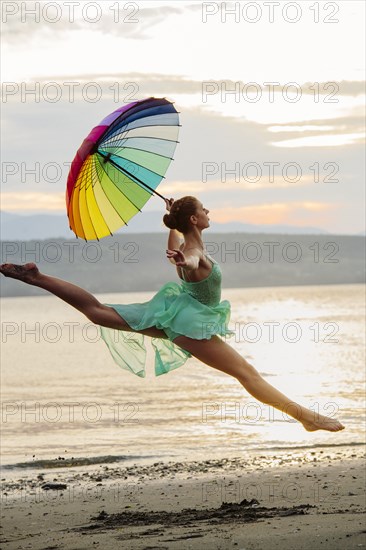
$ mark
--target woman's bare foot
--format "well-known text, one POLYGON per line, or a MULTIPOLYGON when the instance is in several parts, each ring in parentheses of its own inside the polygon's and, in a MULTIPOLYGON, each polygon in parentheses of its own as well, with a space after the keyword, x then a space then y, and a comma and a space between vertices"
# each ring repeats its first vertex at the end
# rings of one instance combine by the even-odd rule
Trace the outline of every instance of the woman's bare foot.
POLYGON ((310 432, 318 430, 325 430, 334 432, 342 430, 345 428, 338 420, 322 415, 317 415, 316 418, 314 412, 314 420, 301 421, 305 429, 310 432))
POLYGON ((5 264, 0 265, 0 271, 4 276, 20 280, 26 283, 30 284, 34 284, 36 280, 40 274, 37 266, 33 263, 28 263, 23 265, 11 264, 5 264))

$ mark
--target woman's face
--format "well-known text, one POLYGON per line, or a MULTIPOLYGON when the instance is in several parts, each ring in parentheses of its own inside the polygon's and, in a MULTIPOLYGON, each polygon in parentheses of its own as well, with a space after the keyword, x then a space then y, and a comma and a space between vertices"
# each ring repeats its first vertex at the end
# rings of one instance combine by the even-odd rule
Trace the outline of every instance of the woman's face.
POLYGON ((209 227, 209 218, 208 216, 209 210, 203 206, 203 204, 199 201, 197 201, 197 207, 195 216, 198 220, 197 224, 201 229, 209 227))

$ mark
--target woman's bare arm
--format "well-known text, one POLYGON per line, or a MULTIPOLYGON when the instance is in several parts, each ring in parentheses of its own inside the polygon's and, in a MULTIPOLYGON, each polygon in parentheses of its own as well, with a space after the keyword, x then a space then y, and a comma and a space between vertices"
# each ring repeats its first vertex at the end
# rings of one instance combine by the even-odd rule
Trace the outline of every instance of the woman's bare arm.
MULTIPOLYGON (((167 248, 168 250, 179 249, 183 239, 180 238, 179 233, 178 231, 174 229, 170 229, 169 235, 168 238, 167 248)), ((170 210, 174 202, 174 201, 173 197, 169 199, 165 199, 166 207, 167 211, 170 212, 170 210)), ((175 264, 175 263, 174 259, 169 257, 170 258, 168 258, 171 263, 175 264)))
POLYGON ((168 258, 173 260, 176 266, 180 267, 184 270, 188 271, 192 271, 198 269, 200 261, 200 253, 198 249, 192 248, 192 253, 185 255, 181 250, 177 249, 168 249, 166 252, 168 258), (195 250, 199 252, 194 253, 195 250))
POLYGON ((181 238, 179 237, 179 233, 174 229, 170 229, 168 240, 167 249, 171 250, 180 248, 181 243, 181 238))

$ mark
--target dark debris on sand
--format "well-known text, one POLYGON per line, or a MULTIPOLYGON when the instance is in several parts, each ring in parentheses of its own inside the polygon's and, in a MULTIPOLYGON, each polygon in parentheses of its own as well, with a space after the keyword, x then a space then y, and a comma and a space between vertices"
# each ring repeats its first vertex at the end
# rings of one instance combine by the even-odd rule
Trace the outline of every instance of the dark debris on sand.
POLYGON ((187 508, 177 512, 158 511, 136 512, 131 511, 114 514, 109 514, 103 510, 99 515, 91 518, 95 522, 89 525, 76 528, 77 531, 102 531, 108 529, 113 529, 124 526, 143 526, 159 524, 173 526, 181 526, 185 527, 195 525, 200 521, 208 521, 211 523, 227 523, 232 522, 237 523, 254 522, 264 518, 305 514, 309 508, 317 508, 317 506, 305 504, 286 508, 275 507, 269 508, 260 506, 259 502, 255 498, 249 501, 245 499, 238 503, 230 503, 224 502, 219 508, 203 509, 187 508))

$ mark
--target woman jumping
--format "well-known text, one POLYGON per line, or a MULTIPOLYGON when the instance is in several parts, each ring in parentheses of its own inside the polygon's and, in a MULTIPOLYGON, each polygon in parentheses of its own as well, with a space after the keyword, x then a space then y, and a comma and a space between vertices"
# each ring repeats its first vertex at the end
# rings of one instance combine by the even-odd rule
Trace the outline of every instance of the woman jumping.
POLYGON ((345 428, 339 421, 316 413, 292 401, 262 378, 256 369, 220 337, 234 334, 227 326, 230 319, 230 303, 226 300, 221 301, 221 271, 219 265, 205 253, 201 232, 209 227, 208 211, 196 197, 186 196, 176 201, 166 198, 166 206, 169 213, 164 215, 163 222, 170 230, 166 256, 176 268, 181 283, 169 282, 162 286, 149 302, 120 305, 101 303, 90 293, 71 283, 40 273, 34 262, 23 265, 1 264, 0 269, 2 274, 48 291, 80 311, 93 323, 101 327, 101 334, 116 362, 123 368, 139 376, 145 377, 146 350, 144 346, 144 335, 151 337, 155 353, 155 374, 161 375, 184 364, 192 355, 204 363, 237 379, 254 398, 287 414, 303 424, 306 431, 326 430, 335 432, 345 428), (181 246, 177 231, 185 237, 181 246), (116 334, 123 337, 116 338, 116 334))

